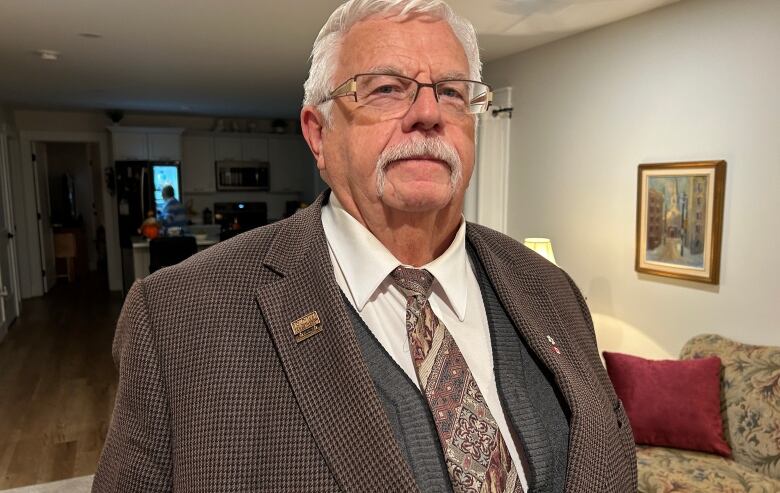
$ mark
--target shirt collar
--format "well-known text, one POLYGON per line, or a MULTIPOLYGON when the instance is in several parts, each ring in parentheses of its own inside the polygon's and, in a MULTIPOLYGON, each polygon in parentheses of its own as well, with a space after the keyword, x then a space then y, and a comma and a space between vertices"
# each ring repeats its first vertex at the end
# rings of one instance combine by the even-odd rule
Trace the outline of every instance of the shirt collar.
POLYGON ((466 232, 466 224, 463 218, 455 237, 450 245, 442 255, 422 267, 432 274, 445 294, 444 299, 461 322, 465 319, 468 295, 468 271, 470 267, 467 255, 465 242, 466 232))
MULTIPOLYGON (((366 228, 347 212, 340 203, 335 194, 331 192, 328 203, 322 208, 322 222, 326 238, 346 281, 357 309, 361 311, 393 269, 401 264, 387 248, 366 228)), ((465 245, 465 221, 461 219, 461 224, 452 243, 443 254, 421 268, 427 269, 435 278, 434 291, 438 285, 444 293, 443 298, 461 321, 465 318, 467 298, 467 275, 469 266, 465 245)))

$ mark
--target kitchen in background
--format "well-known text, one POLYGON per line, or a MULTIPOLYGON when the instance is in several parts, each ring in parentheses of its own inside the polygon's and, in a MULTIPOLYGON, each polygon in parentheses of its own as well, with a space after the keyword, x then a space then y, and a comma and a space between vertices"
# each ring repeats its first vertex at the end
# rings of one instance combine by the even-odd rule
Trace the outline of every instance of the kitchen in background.
POLYGON ((159 211, 161 182, 155 186, 153 178, 159 174, 160 166, 169 166, 174 175, 167 180, 174 184, 175 196, 186 207, 190 224, 183 233, 196 237, 199 250, 248 230, 291 215, 301 207, 308 205, 324 187, 304 139, 299 133, 220 132, 218 123, 214 131, 192 130, 168 127, 127 127, 115 125, 109 128, 112 138, 113 168, 122 255, 123 286, 126 293, 134 280, 149 274, 149 241, 140 235, 139 230, 148 210, 159 211))

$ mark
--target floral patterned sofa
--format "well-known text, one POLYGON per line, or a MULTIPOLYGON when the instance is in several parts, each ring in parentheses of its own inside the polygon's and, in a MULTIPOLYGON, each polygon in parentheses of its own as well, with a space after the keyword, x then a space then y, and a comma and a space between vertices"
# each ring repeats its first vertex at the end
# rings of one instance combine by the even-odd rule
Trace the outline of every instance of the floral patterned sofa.
POLYGON ((746 345, 715 335, 700 335, 687 342, 681 352, 681 359, 718 356, 722 363, 721 392, 721 411, 724 423, 724 435, 733 452, 733 460, 712 454, 660 447, 637 446, 639 493, 742 493, 780 493, 780 347, 746 345))

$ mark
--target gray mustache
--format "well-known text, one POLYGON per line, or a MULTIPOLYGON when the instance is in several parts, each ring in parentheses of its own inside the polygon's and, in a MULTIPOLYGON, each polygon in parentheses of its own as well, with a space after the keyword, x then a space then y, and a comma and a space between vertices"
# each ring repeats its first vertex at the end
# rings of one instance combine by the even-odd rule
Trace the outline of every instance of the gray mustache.
POLYGON ((383 196, 385 183, 385 171, 387 166, 394 161, 420 157, 425 157, 443 161, 450 167, 450 187, 453 194, 461 179, 462 173, 462 164, 458 154, 453 146, 438 137, 427 138, 410 140, 387 148, 377 157, 376 172, 377 190, 379 198, 383 196))

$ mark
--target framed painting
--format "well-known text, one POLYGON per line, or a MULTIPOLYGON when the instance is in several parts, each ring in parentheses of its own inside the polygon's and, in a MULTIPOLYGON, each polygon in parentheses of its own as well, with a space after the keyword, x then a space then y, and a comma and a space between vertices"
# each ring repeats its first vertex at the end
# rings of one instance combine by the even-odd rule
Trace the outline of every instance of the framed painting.
POLYGON ((720 259, 726 170, 726 161, 639 164, 638 179, 635 268, 637 272, 714 284, 719 284, 720 259))

